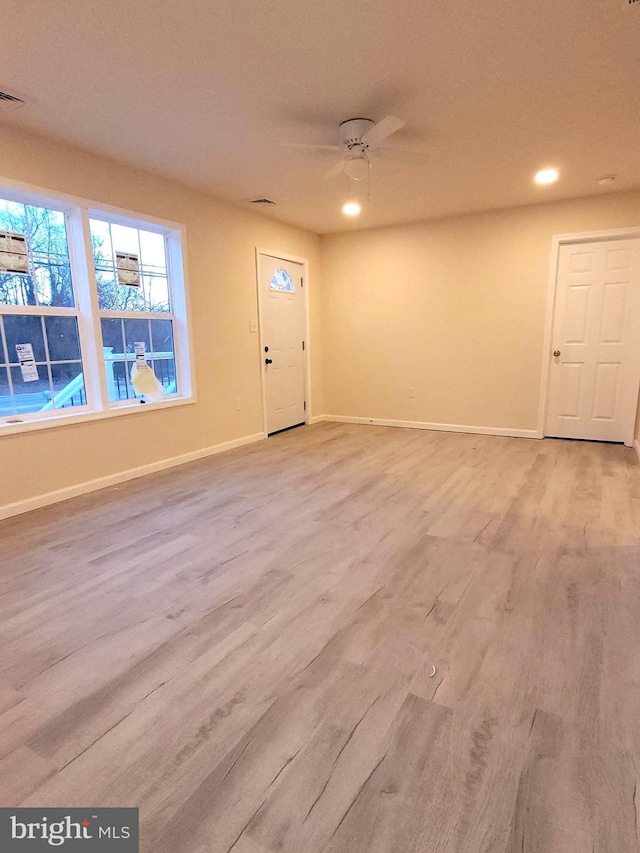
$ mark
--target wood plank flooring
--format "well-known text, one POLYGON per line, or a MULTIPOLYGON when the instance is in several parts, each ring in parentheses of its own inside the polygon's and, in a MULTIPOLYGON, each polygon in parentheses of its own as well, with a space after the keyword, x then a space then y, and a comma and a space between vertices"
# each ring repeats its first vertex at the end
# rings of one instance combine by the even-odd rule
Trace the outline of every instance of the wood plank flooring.
POLYGON ((139 806, 144 853, 620 853, 638 852, 640 741, 640 471, 634 451, 619 446, 547 440, 543 442, 351 425, 320 424, 4 522, 0 526, 0 804, 11 806, 139 806))

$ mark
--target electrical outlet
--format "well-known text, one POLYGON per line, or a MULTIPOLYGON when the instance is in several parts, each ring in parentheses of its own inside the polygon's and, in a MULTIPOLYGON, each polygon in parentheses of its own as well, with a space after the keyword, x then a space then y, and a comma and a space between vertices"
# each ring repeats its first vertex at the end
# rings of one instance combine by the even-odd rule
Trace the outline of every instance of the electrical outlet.
POLYGON ((235 411, 237 412, 241 411, 241 400, 238 396, 235 399, 235 411))
POLYGON ((258 331, 258 325, 257 321, 252 320, 251 322, 250 320, 250 333, 257 333, 258 331))
POLYGON ((416 397, 416 388, 412 386, 410 386, 408 390, 408 395, 409 399, 415 399, 416 397))

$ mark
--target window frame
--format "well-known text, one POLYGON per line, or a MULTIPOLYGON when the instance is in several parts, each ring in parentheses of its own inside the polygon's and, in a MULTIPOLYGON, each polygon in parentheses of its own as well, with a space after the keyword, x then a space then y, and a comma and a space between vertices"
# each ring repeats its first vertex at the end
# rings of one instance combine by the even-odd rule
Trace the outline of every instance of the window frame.
POLYGON ((194 358, 187 263, 186 230, 184 224, 41 188, 0 177, 0 196, 10 201, 52 209, 64 213, 75 307, 1 305, 0 312, 6 314, 49 316, 72 316, 77 318, 86 401, 85 405, 5 416, 0 417, 0 436, 145 411, 154 411, 197 402, 193 367, 194 358), (89 223, 92 218, 159 233, 164 236, 167 255, 167 275, 171 310, 167 312, 123 311, 106 311, 99 308, 98 291, 89 223), (140 399, 109 401, 103 353, 101 322, 102 317, 128 318, 169 319, 173 321, 173 341, 177 391, 160 400, 141 403, 140 399))

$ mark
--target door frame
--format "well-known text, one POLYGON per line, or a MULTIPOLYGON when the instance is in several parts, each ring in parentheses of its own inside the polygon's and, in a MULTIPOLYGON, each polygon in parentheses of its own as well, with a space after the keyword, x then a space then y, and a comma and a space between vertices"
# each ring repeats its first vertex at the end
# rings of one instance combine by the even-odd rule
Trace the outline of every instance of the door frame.
MULTIPOLYGON (((558 235, 553 236, 550 258, 547 294, 541 368, 541 383, 538 416, 537 438, 543 439, 546 434, 546 419, 552 359, 551 349, 556 298, 559 255, 561 246, 568 244, 576 244, 594 242, 604 242, 612 240, 640 238, 640 226, 635 227, 558 235)), ((625 442, 625 446, 633 447, 634 442, 635 420, 631 428, 631 434, 625 442)))
POLYGON ((305 325, 304 332, 305 349, 303 355, 304 394, 306 403, 305 416, 305 424, 309 424, 311 417, 311 390, 310 357, 311 348, 310 337, 309 263, 307 258, 302 257, 283 252, 266 249, 262 247, 256 247, 255 255, 256 259, 256 291, 258 312, 259 354, 263 428, 264 438, 268 437, 267 424, 267 414, 266 385, 263 367, 264 349, 264 337, 262 305, 261 300, 262 286, 260 256, 266 256, 302 265, 304 284, 303 288, 304 318, 305 325))

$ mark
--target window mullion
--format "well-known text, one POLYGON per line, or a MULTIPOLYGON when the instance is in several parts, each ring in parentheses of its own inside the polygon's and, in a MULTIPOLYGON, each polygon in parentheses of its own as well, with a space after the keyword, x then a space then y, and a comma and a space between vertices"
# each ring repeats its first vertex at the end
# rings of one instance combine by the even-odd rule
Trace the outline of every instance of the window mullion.
POLYGON ((140 310, 138 311, 130 311, 110 309, 100 311, 100 317, 105 319, 114 318, 132 319, 153 320, 175 320, 175 315, 169 312, 149 312, 140 310))
POLYGON ((43 306, 9 305, 1 304, 0 311, 3 315, 23 315, 46 316, 68 316, 73 317, 77 316, 77 308, 61 306, 43 306))
POLYGON ((72 262, 76 273, 80 336, 82 348, 84 381, 87 404, 94 409, 105 409, 107 405, 107 390, 105 373, 103 369, 102 344, 96 281, 88 213, 85 209, 79 208, 70 213, 71 248, 72 262))

